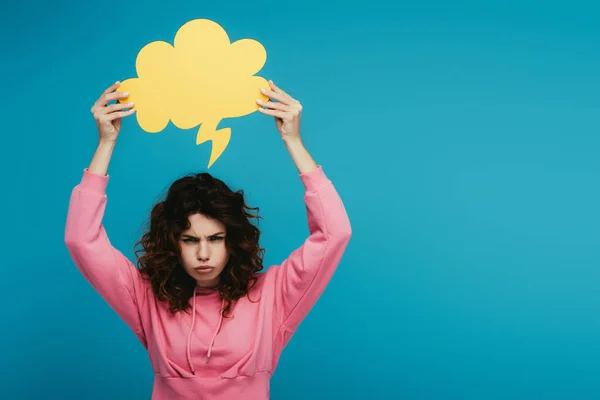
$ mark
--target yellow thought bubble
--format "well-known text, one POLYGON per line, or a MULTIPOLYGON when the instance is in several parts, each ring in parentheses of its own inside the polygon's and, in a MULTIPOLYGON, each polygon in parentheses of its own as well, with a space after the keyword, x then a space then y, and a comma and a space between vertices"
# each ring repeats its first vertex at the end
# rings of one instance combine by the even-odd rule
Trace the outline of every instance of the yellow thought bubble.
POLYGON ((226 32, 219 24, 207 19, 196 19, 183 24, 176 34, 173 45, 163 41, 154 41, 143 47, 137 55, 136 70, 138 77, 124 80, 117 90, 121 92, 129 92, 129 97, 118 100, 122 103, 133 101, 138 123, 143 130, 150 133, 160 132, 171 122, 180 129, 190 129, 200 124, 196 139, 198 145, 210 140, 212 145, 208 168, 221 156, 230 141, 231 128, 216 129, 222 118, 232 118, 247 115, 258 110, 257 98, 267 102, 268 97, 259 92, 261 88, 270 89, 267 79, 255 75, 266 63, 266 51, 262 44, 255 40, 246 38, 231 43, 226 32))

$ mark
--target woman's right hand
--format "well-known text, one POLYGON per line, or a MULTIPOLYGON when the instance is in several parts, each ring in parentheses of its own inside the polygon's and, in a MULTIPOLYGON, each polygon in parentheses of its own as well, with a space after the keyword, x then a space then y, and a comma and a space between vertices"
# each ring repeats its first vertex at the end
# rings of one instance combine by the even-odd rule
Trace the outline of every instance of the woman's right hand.
POLYGON ((99 99, 95 103, 91 109, 97 124, 100 141, 116 141, 118 135, 122 124, 122 118, 132 115, 136 111, 132 108, 134 103, 121 103, 117 102, 113 104, 108 105, 109 101, 125 98, 129 95, 127 92, 115 92, 121 82, 117 82, 105 90, 99 99))

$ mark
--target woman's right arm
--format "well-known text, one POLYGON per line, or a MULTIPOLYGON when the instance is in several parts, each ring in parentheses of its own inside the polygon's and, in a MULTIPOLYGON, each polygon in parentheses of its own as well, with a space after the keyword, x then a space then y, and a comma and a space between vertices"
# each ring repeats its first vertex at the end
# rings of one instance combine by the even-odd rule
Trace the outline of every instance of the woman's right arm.
POLYGON ((122 111, 125 107, 114 104, 110 106, 105 105, 111 100, 116 100, 119 95, 115 92, 117 83, 105 91, 92 110, 98 124, 100 138, 97 149, 89 167, 83 170, 83 175, 79 184, 74 187, 71 194, 65 229, 65 243, 74 262, 81 273, 92 286, 136 334, 144 346, 148 346, 141 321, 139 309, 145 305, 145 294, 148 284, 140 275, 133 263, 111 245, 102 222, 107 201, 106 190, 109 177, 107 171, 120 127, 120 121, 124 116, 131 115, 132 111, 122 111))

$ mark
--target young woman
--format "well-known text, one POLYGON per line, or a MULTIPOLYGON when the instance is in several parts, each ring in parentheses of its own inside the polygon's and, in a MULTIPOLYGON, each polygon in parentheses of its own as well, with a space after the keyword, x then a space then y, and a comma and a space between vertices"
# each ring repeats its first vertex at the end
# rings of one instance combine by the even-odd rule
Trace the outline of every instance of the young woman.
POLYGON ((231 191, 226 184, 207 173, 188 175, 177 180, 171 185, 166 198, 155 205, 151 212, 148 230, 137 244, 143 247, 135 252, 139 268, 112 246, 102 223, 107 200, 108 165, 120 131, 122 119, 133 114, 132 104, 107 103, 128 96, 117 91, 118 82, 106 90, 92 108, 99 132, 99 144, 89 167, 84 169, 82 178, 71 194, 65 232, 65 242, 75 264, 88 281, 133 331, 147 350, 155 374, 152 399, 179 399, 260 400, 269 398, 269 382, 283 349, 325 288, 340 261, 351 236, 351 226, 342 201, 321 167, 315 163, 303 145, 299 132, 301 104, 271 82, 270 89, 263 92, 273 101, 259 102, 263 114, 273 116, 282 139, 296 166, 305 189, 304 195, 310 236, 279 265, 270 266, 261 274, 263 250, 259 246, 259 231, 249 220, 257 217, 245 203, 243 191, 231 191))

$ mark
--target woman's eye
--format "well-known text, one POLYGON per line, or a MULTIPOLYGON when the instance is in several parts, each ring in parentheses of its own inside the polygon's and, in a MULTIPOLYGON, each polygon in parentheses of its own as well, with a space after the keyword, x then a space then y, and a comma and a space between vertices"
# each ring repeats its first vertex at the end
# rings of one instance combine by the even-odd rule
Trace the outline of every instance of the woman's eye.
MULTIPOLYGON (((183 242, 188 243, 193 242, 197 242, 197 239, 191 238, 185 238, 184 237, 183 242)), ((212 237, 211 236, 210 241, 217 241, 222 240, 225 238, 223 237, 212 237)))

